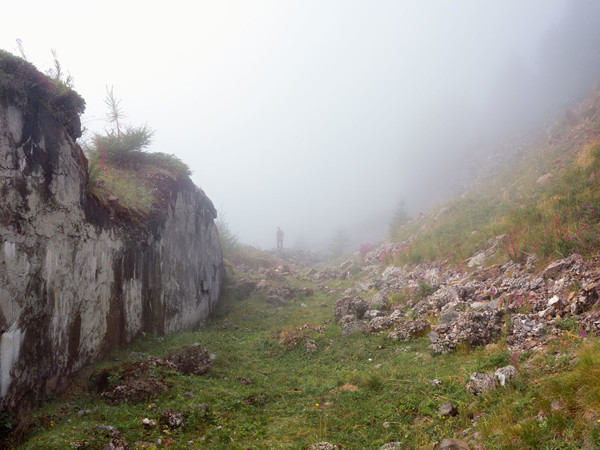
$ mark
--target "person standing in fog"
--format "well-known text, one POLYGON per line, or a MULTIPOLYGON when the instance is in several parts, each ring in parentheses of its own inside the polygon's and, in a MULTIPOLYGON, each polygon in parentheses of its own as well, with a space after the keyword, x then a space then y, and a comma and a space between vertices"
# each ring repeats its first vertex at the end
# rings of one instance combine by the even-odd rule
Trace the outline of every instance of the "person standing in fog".
POLYGON ((284 233, 281 229, 280 227, 277 228, 276 237, 277 249, 279 250, 283 250, 283 243, 284 233))

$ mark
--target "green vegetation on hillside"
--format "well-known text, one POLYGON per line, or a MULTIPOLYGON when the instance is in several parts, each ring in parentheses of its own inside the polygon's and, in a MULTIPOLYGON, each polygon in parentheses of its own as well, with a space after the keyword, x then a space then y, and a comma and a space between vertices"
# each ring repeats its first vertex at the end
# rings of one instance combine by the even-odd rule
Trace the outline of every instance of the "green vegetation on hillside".
MULTIPOLYGON (((524 262, 528 255, 536 255, 543 261, 565 257, 574 252, 589 255, 596 253, 600 246, 600 150, 600 140, 585 137, 571 140, 570 135, 575 127, 567 122, 555 125, 566 138, 553 146, 540 140, 531 148, 526 150, 519 160, 510 164, 463 197, 433 211, 428 217, 394 229, 392 238, 401 243, 390 259, 397 265, 447 259, 459 263, 485 247, 489 240, 503 234, 507 235, 502 248, 503 259, 524 262)), ((587 126, 592 130, 600 128, 600 107, 596 103, 585 112, 586 121, 592 118, 597 122, 587 126)))

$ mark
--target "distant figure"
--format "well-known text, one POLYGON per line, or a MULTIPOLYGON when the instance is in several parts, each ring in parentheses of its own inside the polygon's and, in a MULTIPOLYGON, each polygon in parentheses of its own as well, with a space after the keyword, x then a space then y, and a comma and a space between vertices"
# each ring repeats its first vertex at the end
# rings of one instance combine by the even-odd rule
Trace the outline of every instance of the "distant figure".
POLYGON ((283 250, 283 246, 284 232, 282 231, 280 227, 277 228, 276 237, 277 249, 279 250, 283 250))

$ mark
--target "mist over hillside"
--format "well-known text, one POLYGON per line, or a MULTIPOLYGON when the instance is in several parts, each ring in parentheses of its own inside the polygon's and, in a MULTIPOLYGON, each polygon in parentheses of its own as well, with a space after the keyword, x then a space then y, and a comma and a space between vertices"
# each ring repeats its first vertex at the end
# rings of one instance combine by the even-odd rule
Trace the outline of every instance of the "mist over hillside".
POLYGON ((177 1, 168 9, 130 2, 126 5, 110 1, 101 9, 61 0, 52 7, 41 3, 34 8, 14 2, 7 7, 6 17, 29 17, 29 28, 10 21, 0 33, 0 46, 18 55, 17 37, 27 58, 41 68, 53 67, 50 49, 55 48, 64 70, 69 72, 88 106, 83 125, 92 133, 104 129, 106 85, 113 87, 131 123, 147 123, 156 131, 151 151, 174 153, 191 167, 194 181, 212 197, 219 212, 243 242, 265 248, 274 248, 276 226, 284 228, 286 247, 299 242, 310 248, 324 248, 341 226, 358 241, 381 239, 387 234, 387 222, 402 199, 412 216, 461 191, 476 169, 492 154, 528 131, 544 127, 590 91, 600 77, 598 23, 600 15, 597 1, 552 0, 485 2, 465 0, 444 3, 433 1, 396 1, 340 3, 316 1, 296 3, 234 1, 221 4, 201 3, 192 15, 187 4, 177 1), (105 23, 130 32, 131 40, 106 33, 105 23))

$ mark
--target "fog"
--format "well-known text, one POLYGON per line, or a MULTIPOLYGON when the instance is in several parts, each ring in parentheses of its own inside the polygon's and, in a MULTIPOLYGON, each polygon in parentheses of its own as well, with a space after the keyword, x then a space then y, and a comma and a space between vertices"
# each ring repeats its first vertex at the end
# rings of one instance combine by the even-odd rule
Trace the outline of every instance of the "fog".
POLYGON ((152 150, 176 154, 191 167, 193 181, 205 190, 240 241, 266 249, 274 247, 276 227, 285 230, 285 247, 325 248, 337 229, 344 228, 355 244, 384 238, 396 206, 403 200, 411 215, 423 211, 453 191, 473 153, 552 118, 600 80, 600 2, 559 0, 349 1, 311 0, 160 2, 82 2, 55 0, 4 4, 0 48, 19 54, 16 39, 21 39, 26 57, 42 71, 52 67, 52 47, 63 67, 74 77, 74 87, 88 102, 83 125, 92 132, 104 129, 106 86, 113 86, 130 124, 146 123, 156 131, 152 150))

